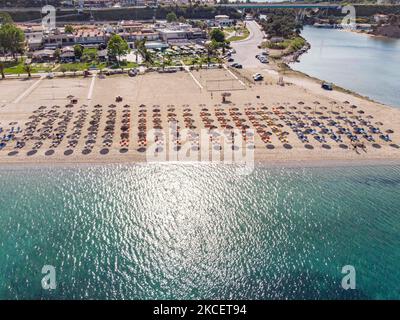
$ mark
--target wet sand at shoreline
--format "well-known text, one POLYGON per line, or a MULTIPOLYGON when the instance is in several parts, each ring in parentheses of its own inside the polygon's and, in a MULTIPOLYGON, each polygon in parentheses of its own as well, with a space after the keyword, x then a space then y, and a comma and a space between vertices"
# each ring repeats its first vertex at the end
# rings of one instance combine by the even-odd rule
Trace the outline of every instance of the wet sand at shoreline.
POLYGON ((228 148, 233 155, 255 152, 249 157, 256 163, 340 162, 396 161, 400 159, 400 110, 376 103, 340 91, 326 92, 308 80, 285 79, 286 86, 276 86, 277 76, 270 73, 262 83, 243 86, 226 69, 193 71, 193 78, 187 71, 168 74, 153 73, 131 78, 124 76, 115 76, 104 79, 63 78, 36 80, 9 80, 0 82, 0 126, 3 130, 0 136, 9 135, 12 127, 14 138, 0 152, 0 164, 79 163, 120 163, 173 160, 184 161, 207 160, 207 151, 217 153, 221 150, 221 159, 226 159, 228 148), (352 143, 344 134, 335 133, 342 141, 333 141, 329 132, 336 132, 339 127, 348 129, 361 128, 376 141, 369 142, 360 132, 358 141, 352 143), (395 132, 389 134, 392 141, 388 143, 379 137, 389 129, 395 132), (221 92, 231 92, 227 103, 222 103, 221 92), (381 134, 369 133, 369 126, 381 129, 381 134), (175 156, 185 149, 192 157, 179 156, 175 156), (315 129, 316 133, 302 134, 307 129, 315 129), (309 140, 301 142, 298 132, 309 140), (366 146, 352 150, 355 143, 366 146), (69 104, 72 96, 77 100, 77 104, 69 104), (246 129, 255 130, 254 135, 245 133, 246 129), (325 141, 319 142, 315 136, 323 137, 325 141), (116 96, 121 96, 123 100, 116 103, 116 96), (325 128, 328 133, 319 133, 325 128))

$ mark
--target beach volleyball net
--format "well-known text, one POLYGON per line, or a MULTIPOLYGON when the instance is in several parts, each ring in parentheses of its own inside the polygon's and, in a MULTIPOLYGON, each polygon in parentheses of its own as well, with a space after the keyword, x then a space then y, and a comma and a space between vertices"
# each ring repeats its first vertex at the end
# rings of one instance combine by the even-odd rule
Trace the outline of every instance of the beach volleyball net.
POLYGON ((244 90, 247 88, 237 79, 232 78, 230 79, 209 79, 205 80, 205 87, 207 91, 227 91, 240 90, 244 90))

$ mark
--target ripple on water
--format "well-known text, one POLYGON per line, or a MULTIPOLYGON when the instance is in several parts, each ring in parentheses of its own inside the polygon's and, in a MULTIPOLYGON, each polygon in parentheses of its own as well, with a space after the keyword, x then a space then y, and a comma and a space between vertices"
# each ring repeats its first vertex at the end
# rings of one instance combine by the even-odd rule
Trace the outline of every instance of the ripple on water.
POLYGON ((162 299, 235 298, 240 299, 339 298, 399 298, 396 286, 400 279, 400 272, 397 266, 400 255, 398 232, 400 226, 398 189, 400 178, 400 167, 305 168, 301 169, 257 168, 251 175, 239 175, 235 167, 215 165, 153 165, 20 169, 5 168, 0 173, 0 220, 0 252, 0 298, 53 298, 162 299), (356 293, 340 290, 341 268, 348 263, 355 266, 363 281, 356 293), (55 265, 57 271, 58 289, 50 293, 40 289, 41 268, 45 264, 55 265), (386 281, 380 281, 383 272, 386 281))

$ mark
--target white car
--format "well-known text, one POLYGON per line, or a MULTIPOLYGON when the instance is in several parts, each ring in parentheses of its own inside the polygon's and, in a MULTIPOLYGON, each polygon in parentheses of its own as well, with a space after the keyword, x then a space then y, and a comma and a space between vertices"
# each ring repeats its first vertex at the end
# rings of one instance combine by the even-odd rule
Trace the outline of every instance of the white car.
POLYGON ((257 73, 253 75, 253 80, 256 81, 261 81, 263 80, 263 76, 259 73, 257 73))

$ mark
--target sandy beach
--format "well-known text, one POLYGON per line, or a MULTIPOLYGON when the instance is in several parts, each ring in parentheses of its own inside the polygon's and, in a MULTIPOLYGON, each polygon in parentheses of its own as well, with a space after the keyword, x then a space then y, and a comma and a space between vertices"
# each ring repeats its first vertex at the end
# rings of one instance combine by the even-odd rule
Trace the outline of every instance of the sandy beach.
POLYGON ((323 91, 315 80, 294 76, 284 77, 285 86, 277 85, 279 74, 264 71, 264 82, 252 83, 247 80, 253 70, 243 70, 238 76, 224 69, 189 71, 168 74, 150 73, 131 78, 127 76, 113 76, 101 79, 97 75, 86 78, 67 78, 0 81, 0 124, 3 146, 0 152, 0 164, 125 163, 156 161, 216 161, 215 154, 221 152, 220 160, 226 159, 229 150, 233 155, 251 153, 250 158, 256 163, 329 163, 333 161, 354 162, 400 161, 400 110, 370 101, 345 92, 337 91, 323 91), (230 92, 223 104, 221 96, 222 92, 230 92), (123 101, 115 101, 118 95, 123 101), (205 150, 214 156, 205 155, 205 150), (386 141, 382 136, 391 139, 386 141))

